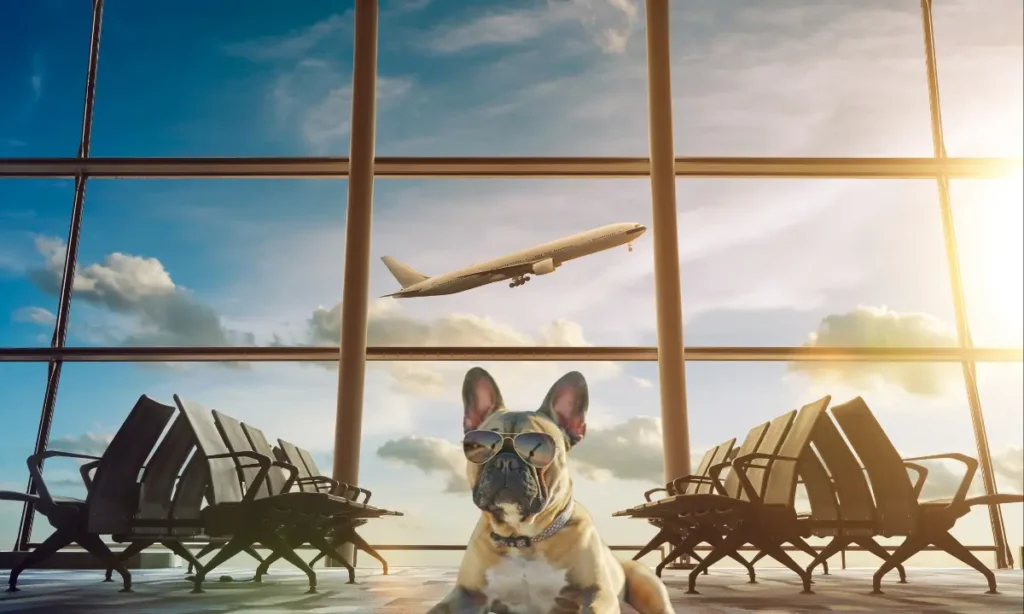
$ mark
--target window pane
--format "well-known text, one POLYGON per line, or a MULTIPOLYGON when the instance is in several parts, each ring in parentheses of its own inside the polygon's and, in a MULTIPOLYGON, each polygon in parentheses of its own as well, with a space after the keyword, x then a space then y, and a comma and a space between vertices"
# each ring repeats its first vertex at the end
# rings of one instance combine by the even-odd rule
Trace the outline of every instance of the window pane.
POLYGON ((1019 0, 987 0, 983 2, 958 2, 943 0, 934 2, 933 15, 946 147, 950 156, 1021 156, 1024 151, 1024 126, 1021 109, 1024 104, 1024 7, 1019 0))
MULTIPOLYGON (((382 498, 408 514, 397 522, 370 523, 359 532, 372 544, 466 544, 480 513, 470 499, 465 460, 461 449, 463 408, 461 392, 465 374, 472 366, 482 366, 494 377, 507 408, 514 410, 533 410, 539 408, 552 385, 565 373, 577 369, 587 380, 589 395, 586 436, 570 454, 575 497, 590 512, 606 544, 642 546, 652 535, 646 523, 611 517, 612 512, 642 500, 642 493, 663 483, 663 470, 657 364, 642 362, 507 362, 485 363, 433 362, 374 362, 367 367, 365 419, 377 427, 365 428, 361 453, 361 479, 382 498)), ((393 565, 458 565, 463 552, 398 551, 385 553, 393 565)), ((619 552, 628 559, 635 552, 619 552)))
POLYGON ((935 182, 931 181, 814 180, 775 180, 679 180, 677 184, 682 295, 687 345, 774 346, 949 346, 957 343, 935 182))
MULTIPOLYGON (((624 223, 650 225, 649 184, 641 180, 593 180, 571 181, 537 180, 426 180, 418 181, 383 181, 376 184, 370 291, 374 298, 398 292, 403 286, 379 258, 389 256, 412 269, 405 283, 415 283, 422 276, 438 276, 486 262, 499 279, 487 285, 447 295, 381 299, 371 303, 369 345, 486 346, 655 345, 652 242, 649 233, 638 232, 631 253, 625 243, 636 228, 606 229, 608 250, 566 262, 552 274, 536 275, 548 259, 561 263, 567 251, 551 252, 549 248, 518 254, 523 250, 611 224, 624 223), (502 270, 501 266, 526 260, 541 268, 502 270), (523 274, 530 279, 525 285, 509 288, 514 277, 523 274)), ((329 338, 336 339, 337 317, 331 313, 329 338)), ((580 238, 571 244, 586 251, 590 238, 580 238)))
POLYGON ((322 154, 347 155, 352 51, 352 18, 344 3, 321 0, 294 3, 233 0, 210 3, 193 1, 163 3, 114 2, 105 6, 92 153, 97 156, 231 156, 322 154))
POLYGON ((767 3, 742 0, 702 1, 671 2, 673 81, 677 155, 795 156, 931 156, 927 84, 920 12, 917 2, 846 0, 816 4, 795 0, 767 3))
POLYGON ((307 345, 319 342, 311 336, 310 321, 319 305, 335 305, 340 298, 347 182, 340 180, 160 180, 144 181, 100 180, 90 182, 80 247, 68 345, 127 346, 192 346, 307 345))
MULTIPOLYGON (((865 400, 895 446, 904 457, 957 452, 977 458, 968 405, 959 365, 947 363, 691 363, 687 365, 687 396, 692 449, 695 453, 735 436, 742 440, 748 429, 830 393, 833 407, 860 395, 865 400)), ((941 461, 927 463, 929 474, 922 496, 923 500, 947 498, 953 495, 963 474, 962 465, 941 461)), ((993 543, 986 507, 976 507, 968 516, 959 520, 952 532, 964 545, 989 545, 993 543)), ((960 567, 962 563, 940 552, 927 552, 912 557, 907 567, 960 567)), ((847 556, 848 566, 877 568, 882 562, 869 554, 851 551, 847 556)), ((902 538, 877 538, 880 544, 894 546, 902 542, 902 538)), ((803 566, 811 561, 801 553, 791 553, 803 566)), ((991 553, 978 554, 986 563, 995 564, 991 553)), ((975 477, 974 489, 982 489, 981 477, 975 477)), ((797 508, 810 510, 802 496, 797 508)), ((808 540, 816 548, 826 540, 808 540)))
POLYGON ((1021 347, 1024 343, 1024 232, 1024 197, 1021 190, 1021 176, 1004 179, 952 181, 950 190, 955 220, 956 235, 971 334, 975 345, 1021 347))
POLYGON ((486 155, 582 155, 647 156, 645 19, 642 2, 518 2, 412 2, 385 4, 380 12, 377 153, 383 156, 486 155))
POLYGON ((3 60, 0 64, 0 99, 0 157, 75 156, 80 143, 82 115, 88 59, 92 12, 90 2, 18 2, 5 4, 0 10, 0 56, 3 60))
MULTIPOLYGON (((216 409, 262 430, 271 443, 282 437, 313 452, 322 472, 330 476, 334 434, 334 420, 337 397, 337 363, 68 363, 64 365, 49 445, 50 449, 100 455, 140 396, 144 394, 162 403, 173 405, 174 394, 210 409, 216 409)), ((46 462, 45 477, 56 495, 79 497, 84 494, 76 460, 54 459, 46 462)), ((43 540, 52 530, 44 518, 37 518, 33 531, 33 540, 43 540)), ((231 566, 244 568, 249 564, 244 557, 233 559, 231 566)), ((379 504, 397 506, 398 502, 381 495, 379 504)), ((366 431, 373 431, 374 417, 367 415, 366 431)))
MULTIPOLYGON (((978 385, 992 458, 997 488, 1000 493, 1024 493, 1024 418, 1021 411, 1024 406, 1024 364, 979 364, 977 370, 978 385)), ((1011 548, 1017 569, 1022 565, 1019 559, 1020 546, 1024 546, 1024 506, 1016 504, 1001 506, 1008 544, 1011 548)), ((977 477, 975 487, 979 492, 982 487, 981 477, 977 477)))
MULTIPOLYGON (((0 388, 2 392, 3 408, 0 412, 5 427, 0 431, 0 490, 25 492, 29 477, 26 467, 26 459, 34 452, 47 376, 47 365, 43 363, 0 363, 0 388)), ((0 550, 12 550, 16 540, 23 507, 20 503, 11 501, 0 501, 0 550)))
POLYGON ((74 183, 69 180, 38 180, 0 179, 0 346, 23 347, 49 345, 52 338, 64 263, 62 246, 67 237, 74 194, 74 183))

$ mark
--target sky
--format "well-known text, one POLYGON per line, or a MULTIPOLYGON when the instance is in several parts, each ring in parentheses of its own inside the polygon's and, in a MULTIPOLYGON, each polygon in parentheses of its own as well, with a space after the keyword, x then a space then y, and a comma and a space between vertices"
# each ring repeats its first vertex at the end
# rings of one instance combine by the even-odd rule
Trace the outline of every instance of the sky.
MULTIPOLYGON (((692 346, 950 346, 957 340, 936 184, 928 180, 679 179, 676 188, 685 344, 692 346)), ((343 269, 346 180, 92 180, 88 184, 68 342, 72 346, 337 344, 343 269)), ((437 0, 381 0, 376 154, 381 156, 482 155, 647 155, 644 8, 636 0, 568 0, 460 3, 437 0)), ((674 142, 679 156, 928 156, 932 153, 919 7, 916 1, 757 2, 678 0, 671 5, 674 142)), ((348 155, 353 14, 340 2, 108 3, 105 7, 92 140, 93 156, 219 156, 348 155)), ((651 223, 649 183, 645 180, 435 180, 375 181, 369 337, 370 345, 627 346, 656 344, 651 238, 577 261, 514 290, 500 283, 445 298, 376 299, 398 287, 379 259, 387 254, 426 274, 437 274, 610 222, 651 223)), ((685 373, 693 455, 827 393, 838 403, 861 394, 904 454, 976 452, 960 368, 946 364, 688 363, 685 373)), ((475 521, 459 449, 462 378, 471 363, 368 364, 360 474, 377 503, 407 514, 369 524, 361 533, 372 543, 464 543, 475 521)), ((141 393, 169 403, 175 393, 311 449, 322 469, 330 469, 337 376, 336 364, 69 364, 63 368, 50 448, 99 453, 141 393)), ((577 368, 590 385, 589 436, 573 452, 576 493, 611 544, 643 544, 653 533, 648 523, 609 517, 662 480, 658 370, 654 363, 487 363, 511 409, 535 409, 560 375, 577 368)), ((0 29, 0 157, 75 156, 80 134, 91 9, 85 0, 50 0, 6 6, 0 29)), ((951 156, 1021 156, 1024 149, 1024 7, 1019 0, 936 1, 935 26, 947 150, 951 156)), ((74 186, 69 180, 0 180, 0 346, 45 347, 51 338, 74 186)), ((977 347, 1021 347, 1024 331, 1021 179, 953 180, 952 198, 971 329, 977 347)), ((978 380, 1000 491, 1024 491, 1024 366, 979 364, 978 380)), ((23 490, 46 378, 46 365, 0 363, 0 488, 23 490)), ((50 461, 45 472, 52 489, 71 496, 82 492, 74 462, 50 461)), ((953 530, 966 544, 991 544, 986 512, 976 510, 953 530)), ((928 493, 942 497, 956 488, 956 466, 934 467, 928 493)), ((1024 544, 1024 515, 1020 506, 1003 509, 1011 546, 1024 544)), ((20 507, 0 506, 0 544, 13 543, 20 507)), ((392 562, 456 562, 457 554, 395 553, 392 562)), ((35 538, 49 530, 40 519, 35 538)))

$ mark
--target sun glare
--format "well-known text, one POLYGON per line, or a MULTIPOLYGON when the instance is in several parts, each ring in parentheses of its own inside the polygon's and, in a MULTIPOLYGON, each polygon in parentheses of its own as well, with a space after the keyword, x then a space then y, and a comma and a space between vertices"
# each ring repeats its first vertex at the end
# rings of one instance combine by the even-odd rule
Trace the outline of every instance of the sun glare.
POLYGON ((972 220, 968 249, 977 250, 978 257, 972 259, 968 253, 964 259, 974 265, 964 274, 974 276, 978 282, 970 284, 976 290, 968 295, 968 309, 980 311, 971 318, 975 329, 980 325, 996 333, 1002 345, 1021 346, 1024 335, 1024 192, 1022 188, 1023 176, 1017 176, 1001 180, 984 182, 984 187, 976 191, 973 198, 963 204, 968 206, 972 220))

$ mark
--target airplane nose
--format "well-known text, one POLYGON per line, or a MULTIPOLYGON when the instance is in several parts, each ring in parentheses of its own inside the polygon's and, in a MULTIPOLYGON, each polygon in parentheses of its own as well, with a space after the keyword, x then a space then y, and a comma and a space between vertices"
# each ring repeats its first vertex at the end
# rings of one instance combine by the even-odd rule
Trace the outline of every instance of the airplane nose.
POLYGON ((627 235, 637 236, 643 233, 647 230, 646 226, 639 224, 638 223, 635 227, 627 231, 627 235))

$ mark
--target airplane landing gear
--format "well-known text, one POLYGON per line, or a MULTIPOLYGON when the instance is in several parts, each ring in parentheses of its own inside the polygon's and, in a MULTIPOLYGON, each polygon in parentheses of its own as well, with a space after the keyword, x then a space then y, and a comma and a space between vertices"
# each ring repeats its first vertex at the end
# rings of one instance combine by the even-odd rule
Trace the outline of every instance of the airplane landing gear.
POLYGON ((523 275, 515 278, 510 284, 509 282, 509 287, 512 288, 520 286, 524 284, 531 279, 527 276, 523 275))
POLYGON ((633 251, 633 248, 632 243, 627 243, 628 251, 631 252, 633 251))

